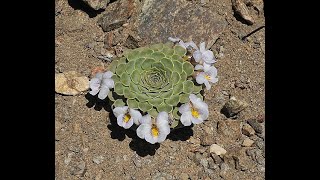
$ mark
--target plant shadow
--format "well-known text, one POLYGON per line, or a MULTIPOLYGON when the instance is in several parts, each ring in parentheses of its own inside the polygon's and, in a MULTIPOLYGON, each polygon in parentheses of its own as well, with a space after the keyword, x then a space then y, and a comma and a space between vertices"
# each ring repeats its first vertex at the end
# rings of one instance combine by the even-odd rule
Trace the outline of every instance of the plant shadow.
MULTIPOLYGON (((110 134, 112 139, 116 139, 120 141, 123 141, 126 137, 127 135, 130 139, 131 137, 131 142, 129 143, 129 147, 139 155, 139 156, 144 157, 148 155, 153 156, 156 152, 158 148, 159 150, 160 145, 159 143, 153 144, 151 144, 146 141, 145 140, 138 137, 135 130, 137 128, 135 127, 131 129, 125 129, 119 126, 118 126, 116 118, 112 112, 110 112, 109 115, 110 123, 107 127, 111 132, 110 134)), ((193 135, 193 131, 191 126, 189 127, 185 127, 174 130, 172 130, 170 134, 166 137, 169 139, 173 141, 184 141, 188 139, 193 135)))
POLYGON ((108 112, 112 112, 111 105, 109 103, 108 99, 104 100, 99 99, 96 94, 95 96, 94 96, 88 93, 85 96, 85 97, 88 101, 86 105, 88 108, 92 108, 93 107, 96 111, 100 111, 102 108, 108 112))

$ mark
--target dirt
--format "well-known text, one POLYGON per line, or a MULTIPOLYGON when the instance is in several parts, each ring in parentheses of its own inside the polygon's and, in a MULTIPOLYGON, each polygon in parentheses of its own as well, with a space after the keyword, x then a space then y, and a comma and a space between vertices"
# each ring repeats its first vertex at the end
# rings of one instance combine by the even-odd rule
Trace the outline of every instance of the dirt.
MULTIPOLYGON (((138 138, 133 130, 125 130, 117 125, 108 105, 103 101, 95 101, 85 92, 75 96, 55 95, 55 175, 57 180, 68 179, 138 179, 230 179, 265 179, 264 136, 265 76, 265 32, 263 27, 246 38, 254 30, 264 25, 263 9, 259 0, 246 1, 249 12, 254 19, 253 25, 248 25, 235 14, 230 0, 215 0, 199 1, 180 1, 186 3, 188 8, 197 7, 207 8, 222 17, 226 25, 216 41, 211 48, 217 58, 215 65, 218 70, 219 81, 213 85, 210 91, 205 90, 205 101, 209 106, 210 115, 207 121, 201 124, 176 130, 170 133, 164 143, 152 145, 138 138), (231 95, 250 105, 233 117, 227 117, 220 111, 231 95), (209 152, 210 144, 217 144, 225 149, 227 153, 221 157, 209 152), (248 147, 242 145, 247 137, 255 142, 248 147), (243 134, 243 127, 252 126, 253 132, 243 134)), ((147 36, 156 36, 148 31, 144 34, 141 30, 144 26, 137 27, 139 13, 144 3, 152 3, 152 1, 128 1, 135 4, 128 20, 108 32, 104 32, 97 22, 109 8, 120 0, 112 1, 105 10, 93 10, 75 0, 56 0, 56 13, 55 42, 56 46, 55 69, 56 73, 75 71, 84 76, 90 77, 92 69, 98 66, 108 67, 109 63, 108 58, 100 58, 112 55, 114 57, 121 55, 124 49, 137 47, 149 43, 160 41, 163 37, 155 39, 147 36)), ((198 44, 202 37, 197 37, 194 41, 198 44)), ((171 30, 180 29, 177 24, 171 30)), ((160 28, 157 33, 162 33, 160 28)))

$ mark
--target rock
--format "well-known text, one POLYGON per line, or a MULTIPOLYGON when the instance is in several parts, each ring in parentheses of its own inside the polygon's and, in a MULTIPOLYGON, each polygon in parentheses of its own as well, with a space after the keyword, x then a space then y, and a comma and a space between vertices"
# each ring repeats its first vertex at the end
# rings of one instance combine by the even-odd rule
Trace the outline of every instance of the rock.
POLYGON ((263 132, 263 128, 261 124, 255 119, 251 119, 246 122, 256 131, 256 132, 261 134, 263 132))
POLYGON ((241 123, 240 121, 232 120, 226 120, 222 121, 218 121, 218 127, 217 132, 226 140, 224 141, 233 142, 241 138, 241 123))
POLYGON ((255 142, 249 138, 247 138, 243 141, 242 146, 248 147, 253 146, 251 145, 255 142))
POLYGON ((217 155, 213 153, 212 152, 211 156, 214 161, 215 164, 220 165, 223 161, 220 156, 217 155))
POLYGON ((212 144, 210 147, 210 153, 213 153, 217 155, 224 155, 227 151, 223 148, 216 144, 212 144))
POLYGON ((106 5, 111 1, 109 0, 81 0, 92 8, 96 10, 103 9, 104 9, 108 6, 106 5))
POLYGON ((248 25, 252 25, 254 23, 254 19, 251 16, 247 8, 246 4, 241 1, 243 0, 232 0, 232 7, 236 14, 237 14, 242 18, 243 18, 248 25))
POLYGON ((75 71, 67 71, 69 72, 55 74, 55 90, 58 94, 59 93, 66 95, 75 95, 80 94, 80 93, 89 89, 89 81, 88 77, 82 76, 78 73, 75 71))
POLYGON ((228 164, 231 167, 233 167, 238 170, 245 171, 253 168, 257 165, 247 156, 246 152, 248 148, 247 147, 243 148, 239 147, 236 147, 228 149, 228 154, 226 154, 224 158, 224 162, 228 164))
POLYGON ((200 163, 206 170, 208 168, 209 164, 208 165, 208 160, 206 158, 202 158, 200 161, 200 163))
POLYGON ((81 161, 77 163, 77 165, 71 168, 71 175, 81 175, 79 176, 83 177, 86 171, 86 163, 83 161, 81 161))
POLYGON ((103 162, 104 160, 104 158, 101 154, 100 156, 94 157, 93 160, 94 163, 99 164, 103 162))
POLYGON ((244 124, 242 128, 242 133, 247 136, 251 136, 255 134, 255 130, 248 124, 244 124))
POLYGON ((119 0, 111 4, 106 8, 105 12, 99 19, 97 23, 98 23, 98 25, 102 27, 103 31, 107 32, 111 31, 120 27, 127 22, 127 21, 132 14, 133 13, 134 5, 132 0, 119 0))
POLYGON ((230 117, 232 117, 236 115, 247 107, 248 107, 248 104, 245 102, 237 99, 233 96, 231 96, 228 102, 227 101, 221 110, 221 113, 225 115, 225 116, 229 118, 230 117))
POLYGON ((157 180, 166 180, 173 179, 173 176, 169 174, 162 172, 157 172, 152 178, 152 179, 157 180))
POLYGON ((251 157, 252 160, 257 162, 258 164, 263 165, 265 164, 265 159, 263 155, 261 150, 257 149, 248 149, 246 152, 247 155, 251 157))
MULTIPOLYGON (((203 146, 210 146, 212 144, 216 143, 216 137, 215 133, 217 132, 214 132, 212 127, 205 126, 201 129, 205 130, 202 132, 204 133, 200 135, 201 139, 200 137, 200 144, 203 146)), ((215 124, 214 126, 216 127, 217 125, 215 124)))
POLYGON ((180 180, 189 180, 189 175, 186 173, 181 173, 179 177, 180 180))
POLYGON ((75 153, 73 152, 70 153, 69 152, 66 158, 65 158, 64 162, 67 166, 71 161, 73 155, 74 157, 75 153))
POLYGON ((202 158, 202 155, 198 152, 196 152, 194 156, 193 160, 195 163, 195 164, 199 165, 202 158))
POLYGON ((138 20, 135 23, 139 37, 143 40, 142 46, 152 43, 167 42, 169 37, 177 37, 185 41, 193 40, 198 45, 201 41, 206 41, 206 44, 212 45, 217 35, 224 31, 227 24, 225 18, 220 15, 212 8, 205 8, 200 4, 191 3, 184 0, 174 0, 176 1, 168 0, 152 0, 144 1, 138 20))

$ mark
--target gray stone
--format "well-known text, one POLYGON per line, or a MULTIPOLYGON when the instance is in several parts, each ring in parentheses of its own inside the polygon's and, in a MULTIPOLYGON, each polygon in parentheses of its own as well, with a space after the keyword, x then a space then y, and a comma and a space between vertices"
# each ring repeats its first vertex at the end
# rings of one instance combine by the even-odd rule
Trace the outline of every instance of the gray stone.
POLYGON ((168 0, 149 0, 144 2, 141 11, 143 12, 139 15, 139 19, 136 23, 138 34, 144 42, 143 45, 151 43, 165 42, 168 41, 168 37, 177 37, 185 41, 193 40, 198 45, 202 41, 206 41, 206 45, 210 44, 206 47, 211 47, 215 40, 216 35, 223 32, 227 24, 226 19, 216 13, 213 8, 207 8, 203 7, 199 4, 192 3, 184 0, 174 0, 176 1, 168 0))
POLYGON ((206 158, 202 158, 200 161, 200 163, 206 170, 209 166, 208 162, 206 158))
POLYGON ((100 156, 94 157, 93 160, 94 163, 99 164, 103 162, 104 160, 104 158, 101 154, 100 156))
POLYGON ((211 154, 211 156, 215 163, 216 164, 220 165, 223 161, 220 156, 219 156, 215 154, 211 154))
POLYGON ((225 116, 229 118, 229 117, 233 117, 239 113, 240 112, 244 110, 248 105, 245 101, 239 100, 233 96, 230 97, 230 98, 225 104, 221 110, 221 113, 225 115, 225 116))
POLYGON ((97 23, 98 23, 98 25, 102 27, 103 31, 107 32, 111 31, 120 27, 127 22, 128 18, 132 15, 134 5, 133 4, 132 5, 133 1, 127 0, 120 0, 113 3, 106 8, 105 12, 100 18, 97 23))
POLYGON ((247 136, 251 136, 255 134, 255 130, 248 124, 244 124, 242 128, 242 133, 247 136))
POLYGON ((104 9, 108 6, 106 5, 111 1, 109 0, 81 0, 84 2, 92 8, 96 10, 103 9, 104 9))
POLYGON ((255 119, 251 119, 246 122, 256 131, 256 132, 261 134, 263 132, 263 128, 261 123, 260 123, 255 119))
POLYGON ((248 147, 253 146, 251 145, 255 142, 249 138, 245 138, 247 139, 243 139, 245 140, 243 141, 242 146, 248 147))
POLYGON ((245 20, 245 21, 248 25, 252 25, 254 23, 254 19, 251 16, 248 9, 247 8, 245 3, 240 0, 231 0, 233 9, 235 12, 237 14, 245 20))
POLYGON ((181 173, 179 177, 180 180, 189 180, 189 175, 186 173, 181 173))
POLYGON ((77 163, 77 165, 71 168, 71 174, 74 175, 78 175, 82 177, 83 177, 86 171, 86 163, 83 161, 81 161, 77 163))

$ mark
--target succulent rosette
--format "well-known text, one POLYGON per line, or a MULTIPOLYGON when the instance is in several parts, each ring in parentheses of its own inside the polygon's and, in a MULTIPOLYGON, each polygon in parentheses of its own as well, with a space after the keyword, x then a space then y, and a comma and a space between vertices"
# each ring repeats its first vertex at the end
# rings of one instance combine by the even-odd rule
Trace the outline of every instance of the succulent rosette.
POLYGON ((179 124, 180 116, 181 116, 178 112, 180 104, 189 102, 189 95, 194 94, 203 99, 202 95, 200 93, 202 86, 196 83, 192 77, 194 70, 194 66, 188 61, 184 60, 187 52, 187 50, 181 46, 170 43, 163 44, 161 43, 126 51, 123 57, 113 61, 109 66, 109 70, 115 74, 111 77, 114 81, 114 92, 109 94, 109 99, 115 102, 112 104, 116 107, 126 105, 132 109, 138 109, 144 114, 149 113, 151 117, 156 118, 159 112, 163 111, 168 113, 170 118, 170 125, 172 129, 179 124))

